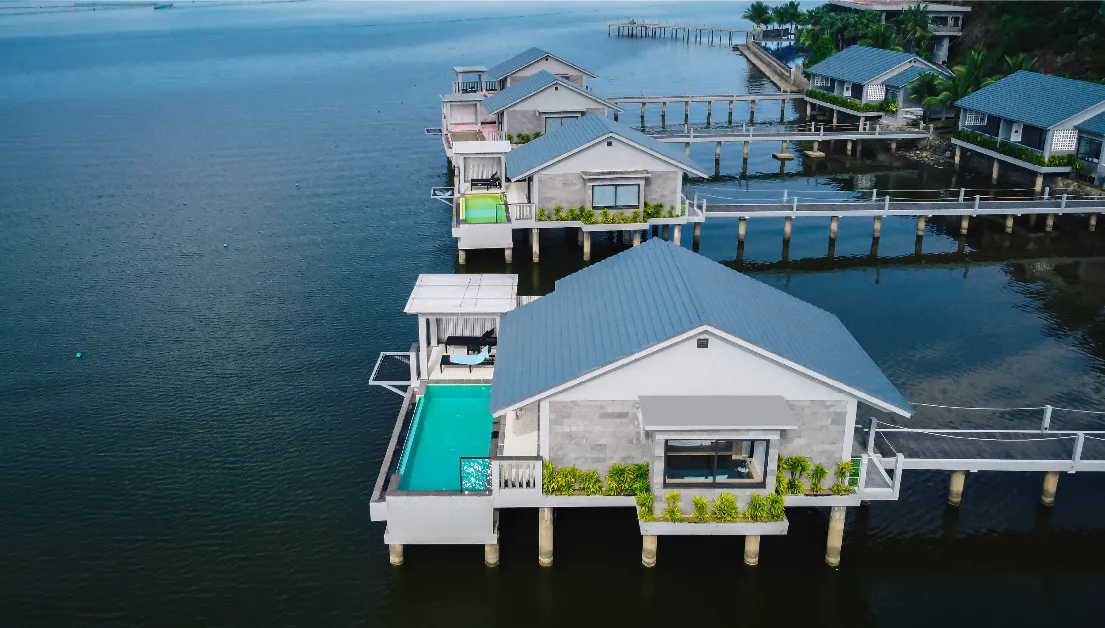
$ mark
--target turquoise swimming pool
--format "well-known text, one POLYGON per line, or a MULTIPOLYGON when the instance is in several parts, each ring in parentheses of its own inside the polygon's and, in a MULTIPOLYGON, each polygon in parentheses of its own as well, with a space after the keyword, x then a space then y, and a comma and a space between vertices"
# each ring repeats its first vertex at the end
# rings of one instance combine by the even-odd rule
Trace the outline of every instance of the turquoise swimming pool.
POLYGON ((481 460, 465 461, 465 490, 481 490, 484 486, 479 485, 486 474, 493 419, 489 411, 490 385, 429 385, 417 404, 397 470, 400 476, 398 490, 413 491, 461 491, 461 458, 473 457, 481 460))

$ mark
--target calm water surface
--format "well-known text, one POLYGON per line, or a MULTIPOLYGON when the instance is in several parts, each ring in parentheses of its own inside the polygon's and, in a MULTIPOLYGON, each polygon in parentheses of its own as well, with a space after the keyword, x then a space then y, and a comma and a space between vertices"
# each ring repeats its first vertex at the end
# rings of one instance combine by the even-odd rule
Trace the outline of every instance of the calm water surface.
MULTIPOLYGON (((744 5, 432 4, 311 4, 0 16, 0 481, 0 623, 13 626, 134 625, 473 626, 655 625, 707 621, 832 625, 1035 625, 1100 617, 1090 606, 1105 585, 1105 491, 1091 474, 1063 475, 1054 511, 1038 511, 1039 474, 972 474, 959 515, 945 511, 945 474, 907 474, 901 503, 877 504, 850 514, 841 570, 822 565, 826 512, 796 510, 789 537, 764 539, 759 568, 741 564, 741 538, 664 538, 655 571, 639 567, 640 538, 632 512, 558 512, 555 568, 537 567, 535 512, 502 513, 502 567, 486 571, 476 547, 411 547, 401 570, 388 568, 381 525, 368 522, 368 501, 400 399, 366 384, 378 351, 409 347, 416 327, 400 310, 417 273, 458 271, 445 207, 427 197, 447 176, 440 143, 422 130, 435 125, 452 64, 493 63, 533 44, 561 53, 601 75, 594 89, 608 95, 774 89, 727 48, 606 38, 604 20, 631 16, 737 25, 744 5)), ((704 227, 700 251, 838 314, 909 400, 942 404, 1103 408, 1105 247, 1079 223, 1061 221, 1051 238, 1023 230, 1005 239, 997 225, 978 226, 962 246, 935 220, 917 255, 912 220, 888 220, 876 259, 871 259, 870 221, 846 219, 830 257, 826 220, 799 220, 784 263, 780 220, 751 221, 746 247, 737 254, 735 222, 712 221, 704 227)), ((790 189, 847 196, 881 190, 983 185, 974 178, 879 157, 777 166, 767 146, 755 146, 746 168, 734 147, 723 153, 719 178, 693 186, 713 201, 790 189)), ((523 291, 539 294, 583 264, 575 245, 547 237, 540 266, 517 254, 523 291)), ((923 410, 917 423, 1035 426, 1036 413, 969 414, 923 410)), ((472 272, 505 271, 498 251, 470 256, 472 272)), ((1090 415, 1056 414, 1055 424, 1105 426, 1090 415)), ((597 259, 617 252, 618 244, 595 242, 597 259)), ((696 145, 694 156, 709 166, 713 147, 696 145)))

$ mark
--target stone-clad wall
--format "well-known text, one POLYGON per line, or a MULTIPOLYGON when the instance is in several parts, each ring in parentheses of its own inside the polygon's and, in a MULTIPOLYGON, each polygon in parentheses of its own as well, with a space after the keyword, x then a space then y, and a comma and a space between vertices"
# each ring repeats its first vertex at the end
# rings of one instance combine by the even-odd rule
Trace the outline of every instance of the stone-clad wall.
POLYGON ((640 463, 648 460, 650 447, 641 432, 636 403, 627 401, 583 401, 555 402, 549 404, 550 459, 555 466, 575 466, 583 470, 597 470, 604 479, 610 465, 617 463, 640 463))
POLYGON ((800 455, 810 459, 811 466, 822 462, 831 472, 841 460, 846 438, 851 438, 851 434, 845 434, 848 410, 846 401, 787 401, 798 422, 798 429, 783 431, 779 451, 783 456, 800 455))

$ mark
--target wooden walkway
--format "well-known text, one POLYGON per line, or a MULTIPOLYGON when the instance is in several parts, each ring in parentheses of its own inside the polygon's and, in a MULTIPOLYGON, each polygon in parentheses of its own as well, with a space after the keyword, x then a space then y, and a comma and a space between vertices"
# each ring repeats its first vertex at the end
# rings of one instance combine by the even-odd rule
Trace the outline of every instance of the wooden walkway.
POLYGON ((783 129, 774 129, 762 130, 751 127, 746 130, 721 128, 684 132, 678 129, 649 133, 653 137, 661 142, 678 143, 770 141, 783 142, 811 141, 815 142, 835 140, 855 141, 872 140, 923 140, 930 136, 928 131, 905 128, 886 130, 877 129, 870 131, 852 130, 824 131, 795 131, 783 129))
POLYGON ((973 200, 955 201, 917 201, 893 200, 888 196, 872 201, 817 201, 791 196, 785 200, 728 204, 706 204, 706 218, 739 218, 812 216, 831 217, 860 216, 960 216, 993 215, 1050 214, 1090 214, 1105 213, 1105 198, 1085 199, 1069 199, 1062 197, 1058 199, 994 200, 984 201, 977 197, 973 200))
POLYGON ((805 98, 803 94, 795 93, 762 93, 750 94, 723 94, 701 95, 651 96, 642 95, 638 96, 625 96, 608 98, 604 100, 617 104, 634 104, 702 102, 732 102, 796 100, 800 100, 805 98))
POLYGON ((727 40, 727 46, 734 46, 734 35, 752 33, 751 29, 736 29, 712 26, 667 24, 658 22, 648 22, 632 20, 608 24, 608 36, 615 35, 619 37, 644 38, 661 38, 714 45, 715 41, 719 46, 727 40))

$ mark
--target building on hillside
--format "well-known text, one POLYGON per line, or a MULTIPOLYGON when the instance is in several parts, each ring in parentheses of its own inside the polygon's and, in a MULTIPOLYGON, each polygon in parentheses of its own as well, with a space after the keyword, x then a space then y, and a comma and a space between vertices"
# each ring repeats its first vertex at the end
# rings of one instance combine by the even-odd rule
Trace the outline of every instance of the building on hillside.
MULTIPOLYGON (((951 42, 962 35, 963 22, 971 7, 956 5, 924 2, 923 5, 927 10, 930 17, 930 29, 933 34, 932 60, 941 65, 946 64, 951 42)), ((903 10, 916 5, 917 3, 899 0, 829 0, 828 6, 833 10, 855 12, 872 10, 881 13, 883 22, 897 22, 903 10)))
MULTIPOLYGON (((405 311, 418 315, 418 346, 409 353, 383 353, 371 380, 405 395, 371 500, 371 519, 387 522, 384 541, 392 546, 392 561, 401 561, 403 544, 482 544, 496 562, 499 508, 541 508, 541 564, 552 564, 552 508, 575 507, 635 507, 633 496, 550 494, 542 485, 543 463, 596 472, 603 478, 612 465, 648 463, 647 489, 659 505, 671 491, 679 491, 678 508, 689 514, 693 497, 716 498, 724 492, 735 496, 741 507, 775 492, 780 457, 798 456, 832 470, 845 460, 854 462, 856 476, 841 479, 843 491, 786 495, 784 505, 833 507, 828 546, 838 559, 845 509, 863 500, 898 499, 902 467, 892 474, 856 440, 861 405, 909 418, 914 411, 836 316, 674 244, 655 238, 557 281, 552 293, 539 298, 517 297, 515 275, 420 276, 405 311), (399 373, 387 376, 382 364, 399 356, 399 373)), ((640 523, 644 562, 655 561, 656 536, 672 534, 746 535, 745 561, 756 560, 760 535, 786 534, 786 517, 703 524, 653 520, 647 512, 640 523)))
POLYGON ((832 110, 833 124, 837 123, 839 112, 869 120, 885 119, 892 122, 903 122, 906 118, 921 116, 921 101, 914 96, 911 87, 922 74, 933 73, 942 76, 950 76, 951 72, 942 66, 925 60, 914 54, 853 45, 808 69, 812 89, 834 95, 839 98, 828 100, 807 92, 806 100, 819 109, 832 110), (893 107, 882 106, 883 103, 893 103, 893 107))
POLYGON ((1026 71, 1018 71, 959 100, 955 104, 960 110, 959 129, 952 141, 956 146, 955 162, 958 167, 962 148, 993 159, 992 179, 996 182, 1001 161, 1036 173, 1035 190, 1042 190, 1045 174, 1065 174, 1080 168, 1100 182, 1105 175, 1103 171, 1102 138, 1105 134, 1105 85, 1026 71))

